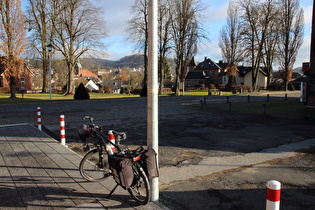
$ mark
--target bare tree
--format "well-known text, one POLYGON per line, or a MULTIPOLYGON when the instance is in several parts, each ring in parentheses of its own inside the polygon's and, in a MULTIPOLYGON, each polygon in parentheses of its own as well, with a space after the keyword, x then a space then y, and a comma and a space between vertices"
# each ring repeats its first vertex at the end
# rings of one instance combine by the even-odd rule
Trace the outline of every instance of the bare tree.
POLYGON ((105 24, 101 18, 102 16, 99 9, 95 7, 87 0, 62 0, 58 2, 57 15, 57 19, 54 25, 54 29, 56 33, 54 40, 55 49, 63 55, 68 67, 67 74, 67 89, 65 94, 73 94, 75 90, 74 77, 74 70, 80 56, 104 46, 100 40, 100 39, 106 36, 104 29, 105 24))
POLYGON ((281 69, 280 74, 281 74, 285 84, 284 89, 288 91, 288 84, 292 77, 292 69, 294 65, 298 51, 302 44, 303 40, 304 15, 303 9, 300 6, 298 0, 280 0, 280 18, 282 22, 280 25, 280 41, 279 45, 280 61, 280 67, 281 69))
POLYGON ((143 51, 144 59, 144 76, 142 84, 143 89, 144 93, 141 94, 146 95, 147 91, 146 90, 147 86, 147 82, 148 60, 148 0, 136 0, 133 6, 132 7, 132 13, 135 15, 128 21, 128 25, 127 32, 131 35, 130 37, 136 44, 136 48, 143 51))
POLYGON ((55 10, 57 10, 58 0, 29 0, 29 6, 27 10, 27 21, 30 33, 29 39, 29 43, 30 47, 36 51, 35 56, 39 56, 42 60, 43 79, 42 88, 42 92, 49 92, 49 75, 48 56, 47 47, 48 43, 52 44, 55 34, 53 25, 54 25, 57 17, 55 16, 59 13, 55 10))
POLYGON ((266 0, 263 2, 255 0, 239 0, 240 4, 244 11, 243 14, 243 20, 247 27, 245 35, 245 40, 247 43, 247 52, 251 60, 252 68, 252 86, 254 87, 254 91, 257 87, 257 80, 261 64, 263 63, 263 54, 264 46, 266 39, 268 35, 269 25, 272 21, 273 15, 273 5, 275 2, 275 0, 266 0))
POLYGON ((163 94, 164 82, 165 72, 168 68, 167 53, 169 52, 171 48, 170 43, 171 45, 171 34, 169 33, 171 28, 171 13, 170 15, 171 7, 170 0, 160 0, 159 3, 159 11, 158 9, 159 17, 158 21, 159 27, 158 25, 159 44, 158 48, 159 50, 159 63, 158 68, 160 85, 159 88, 159 94, 163 94))
POLYGON ((220 31, 220 35, 219 46, 221 49, 223 57, 227 63, 227 68, 228 82, 226 88, 230 89, 231 85, 236 84, 235 78, 236 76, 238 63, 243 60, 244 53, 244 49, 242 41, 242 36, 243 30, 241 18, 240 19, 241 14, 237 4, 232 1, 230 1, 228 9, 227 25, 220 31))
POLYGON ((198 42, 203 36, 201 32, 200 24, 198 20, 198 15, 202 10, 199 4, 199 0, 183 0, 173 2, 173 10, 171 11, 172 17, 172 39, 174 46, 175 59, 176 66, 175 70, 176 76, 176 87, 175 94, 179 95, 180 88, 179 87, 181 82, 182 84, 183 95, 184 93, 184 83, 186 76, 188 72, 188 67, 189 63, 197 50, 197 46, 198 42))
POLYGON ((16 84, 19 79, 20 75, 21 68, 23 67, 23 63, 20 58, 21 55, 24 51, 26 46, 25 39, 25 35, 26 33, 24 27, 24 16, 21 9, 21 4, 20 0, 0 0, 0 15, 1 21, 0 28, 1 34, 0 38, 2 43, 0 48, 2 52, 6 55, 6 64, 2 65, 6 77, 9 82, 11 94, 10 98, 16 98, 16 84))
POLYGON ((279 5, 277 1, 275 3, 271 4, 265 4, 264 6, 266 11, 268 11, 268 6, 271 6, 270 11, 271 16, 270 21, 268 25, 267 33, 264 45, 263 62, 266 70, 267 76, 267 87, 269 86, 272 80, 273 76, 273 67, 274 63, 278 60, 278 49, 277 49, 279 42, 279 25, 281 24, 281 20, 279 16, 279 5))

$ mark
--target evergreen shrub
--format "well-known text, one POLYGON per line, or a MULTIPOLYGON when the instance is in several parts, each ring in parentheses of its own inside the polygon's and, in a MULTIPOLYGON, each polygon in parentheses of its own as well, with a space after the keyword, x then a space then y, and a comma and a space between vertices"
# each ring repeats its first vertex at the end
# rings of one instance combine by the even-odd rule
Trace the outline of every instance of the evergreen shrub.
POLYGON ((78 100, 82 100, 89 99, 90 97, 89 93, 88 92, 84 86, 83 83, 80 83, 80 84, 76 89, 74 96, 74 99, 78 100))

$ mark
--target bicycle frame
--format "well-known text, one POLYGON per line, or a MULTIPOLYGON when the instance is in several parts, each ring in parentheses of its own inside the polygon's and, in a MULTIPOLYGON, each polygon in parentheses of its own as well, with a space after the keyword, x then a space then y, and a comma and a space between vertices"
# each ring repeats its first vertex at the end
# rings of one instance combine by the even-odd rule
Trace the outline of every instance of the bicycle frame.
MULTIPOLYGON (((87 143, 91 139, 97 140, 94 144, 96 148, 92 150, 85 155, 80 163, 80 172, 83 177, 89 181, 95 181, 100 180, 107 177, 111 174, 117 183, 116 185, 106 197, 110 197, 118 186, 121 185, 124 189, 128 190, 129 194, 140 204, 145 204, 149 201, 150 193, 149 195, 150 186, 147 173, 144 169, 145 163, 142 161, 143 149, 144 148, 140 147, 135 150, 131 150, 127 147, 122 149, 120 146, 120 141, 126 139, 126 133, 113 131, 115 138, 115 144, 107 136, 102 133, 102 127, 95 125, 93 121, 94 119, 90 117, 86 117, 83 119, 89 119, 91 123, 84 128, 82 135, 80 138, 87 143), (120 156, 124 158, 128 158, 132 165, 131 165, 134 176, 132 183, 130 183, 130 178, 127 182, 129 186, 125 188, 125 182, 121 183, 120 181, 116 180, 112 172, 117 173, 116 170, 121 170, 116 168, 115 163, 111 166, 109 162, 109 169, 105 159, 106 153, 110 157, 114 158, 115 155, 120 156), (89 160, 89 157, 93 157, 94 154, 94 169, 92 165, 91 171, 99 171, 103 173, 104 177, 96 175, 94 179, 93 177, 94 175, 90 176, 89 172, 85 173, 85 167, 84 163, 89 160), (114 148, 114 154, 108 150, 108 144, 112 148, 114 148), (84 132, 85 129, 88 133, 87 136, 84 132), (96 161, 97 155, 99 160, 96 161), (105 171, 104 173, 101 171, 105 171)), ((88 167, 86 171, 89 171, 88 167)), ((128 171, 126 174, 130 174, 128 171)), ((115 159, 111 159, 112 161, 115 159)), ((119 159, 116 160, 120 161, 119 159)))

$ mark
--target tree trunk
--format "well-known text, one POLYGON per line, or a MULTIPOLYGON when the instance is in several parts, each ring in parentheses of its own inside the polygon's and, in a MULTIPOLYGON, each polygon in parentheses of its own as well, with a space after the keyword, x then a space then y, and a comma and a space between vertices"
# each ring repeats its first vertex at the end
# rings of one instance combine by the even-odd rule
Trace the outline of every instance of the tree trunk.
POLYGON ((63 95, 73 94, 75 93, 75 89, 74 76, 74 66, 76 66, 72 63, 68 63, 68 75, 67 86, 67 90, 65 94, 63 95))
POLYGON ((16 98, 16 78, 12 76, 10 76, 10 91, 11 93, 10 98, 16 98))
POLYGON ((144 62, 144 77, 142 82, 142 86, 144 87, 147 86, 147 81, 148 67, 148 59, 146 51, 147 47, 145 47, 144 62))
POLYGON ((175 89, 175 95, 178 96, 180 95, 179 81, 179 75, 176 75, 176 79, 175 84, 176 84, 175 89))
POLYGON ((288 91, 288 83, 289 83, 286 79, 284 82, 284 91, 288 91))
POLYGON ((49 77, 50 79, 49 74, 49 68, 48 61, 45 57, 43 60, 42 67, 43 65, 43 77, 42 88, 42 92, 45 93, 49 92, 49 86, 50 84, 49 77))
POLYGON ((164 68, 164 64, 161 54, 159 57, 159 64, 158 66, 159 70, 158 68, 159 75, 159 79, 160 83, 159 88, 159 94, 163 94, 163 89, 164 83, 163 85, 164 81, 164 72, 163 68, 164 70, 163 66, 164 68))
POLYGON ((231 75, 229 76, 228 77, 228 82, 225 86, 225 90, 230 91, 232 90, 232 85, 236 85, 236 76, 231 75))
POLYGON ((182 89, 182 96, 186 95, 185 94, 185 80, 183 80, 181 81, 182 89))

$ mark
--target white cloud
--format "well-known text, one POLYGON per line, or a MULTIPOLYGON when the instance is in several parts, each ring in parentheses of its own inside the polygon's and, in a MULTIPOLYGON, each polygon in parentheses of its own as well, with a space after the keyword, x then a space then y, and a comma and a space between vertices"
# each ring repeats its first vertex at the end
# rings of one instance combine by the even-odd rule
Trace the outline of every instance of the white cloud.
POLYGON ((109 36, 122 35, 125 33, 126 24, 128 20, 132 17, 131 11, 131 7, 134 2, 135 1, 126 0, 102 1, 97 1, 93 0, 92 3, 102 8, 104 12, 104 16, 106 23, 106 27, 109 36))
POLYGON ((309 62, 310 60, 310 41, 311 37, 309 36, 305 36, 304 39, 303 43, 300 49, 299 50, 294 68, 302 66, 302 63, 305 62, 309 62))
POLYGON ((205 57, 209 58, 215 62, 218 62, 223 59, 222 57, 221 50, 218 45, 218 41, 217 39, 215 40, 211 40, 205 43, 199 45, 198 52, 195 56, 195 60, 197 63, 202 62, 205 58, 205 57))
POLYGON ((304 21, 305 25, 311 25, 312 21, 312 12, 313 6, 308 6, 304 8, 303 7, 304 13, 304 21))
POLYGON ((222 4, 223 1, 222 0, 220 5, 209 5, 209 6, 205 11, 205 20, 210 23, 212 22, 226 20, 227 14, 228 2, 222 4))
POLYGON ((117 35, 115 36, 111 36, 105 39, 104 42, 106 46, 106 50, 108 53, 107 59, 114 60, 118 60, 123 57, 129 55, 134 54, 133 50, 133 46, 126 38, 121 35, 117 35))

